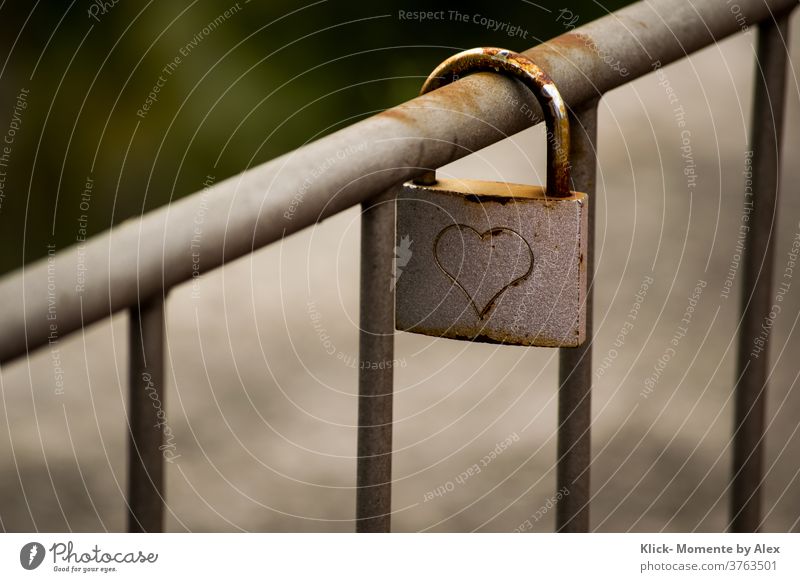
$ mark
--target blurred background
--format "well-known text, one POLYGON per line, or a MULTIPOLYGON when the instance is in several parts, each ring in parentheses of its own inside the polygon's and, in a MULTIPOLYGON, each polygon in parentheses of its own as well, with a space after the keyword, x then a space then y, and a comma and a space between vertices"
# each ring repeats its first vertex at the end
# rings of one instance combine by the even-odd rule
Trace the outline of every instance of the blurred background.
MULTIPOLYGON (((484 44, 523 50, 597 18, 629 2, 513 2, 499 4, 386 2, 370 7, 334 0, 305 4, 209 1, 201 2, 4 3, 2 13, 0 129, 16 124, 0 206, 0 271, 7 272, 75 242, 80 228, 90 235, 200 189, 209 175, 218 181, 412 97, 434 65, 458 50, 484 44), (400 15, 420 10, 454 10, 469 18, 423 22, 400 15), (92 183, 88 209, 83 207, 87 181, 92 183), (506 24, 494 31, 483 18, 506 24)), ((736 248, 747 160, 755 33, 752 29, 607 94, 600 107, 595 316, 592 527, 600 531, 723 531, 727 524, 732 392, 739 291, 723 292, 736 248), (670 86, 684 110, 694 158, 697 185, 689 189, 681 135, 666 86, 670 86), (675 335, 694 293, 698 298, 688 331, 654 382, 655 366, 675 335), (613 344, 632 309, 637 315, 622 347, 613 344)), ((175 438, 175 462, 167 464, 168 531, 352 531, 354 513, 359 209, 353 209, 248 257, 171 291, 167 306, 167 418, 175 438)), ((513 531, 529 519, 533 531, 552 531, 554 518, 557 351, 476 345, 401 333, 397 337, 393 527, 397 531, 513 531), (474 476, 456 480, 503 442, 510 443, 474 476)), ((7 531, 116 531, 124 529, 127 316, 121 314, 60 342, 65 390, 56 395, 49 353, 40 352, 0 368, 0 471, 0 526, 7 531)), ((764 509, 767 531, 800 531, 798 350, 799 289, 790 289, 773 331, 764 509)), ((442 175, 540 183, 544 180, 544 132, 538 126, 441 169, 442 175)), ((777 224, 776 275, 782 272, 800 221, 799 181, 800 113, 796 77, 790 77, 784 147, 783 196, 777 224)))

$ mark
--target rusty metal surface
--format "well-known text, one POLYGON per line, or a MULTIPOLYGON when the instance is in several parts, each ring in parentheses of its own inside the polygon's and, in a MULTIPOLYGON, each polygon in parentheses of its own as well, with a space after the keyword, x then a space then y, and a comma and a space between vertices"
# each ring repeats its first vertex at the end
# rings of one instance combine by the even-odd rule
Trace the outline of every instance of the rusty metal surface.
POLYGON ((591 459, 591 416, 593 324, 595 208, 596 180, 597 101, 574 116, 572 123, 573 132, 571 157, 574 166, 573 177, 575 188, 585 192, 593 200, 587 211, 587 232, 586 275, 588 283, 585 312, 587 341, 579 347, 559 350, 558 436, 557 441, 557 491, 569 491, 569 495, 561 495, 556 505, 556 532, 581 533, 590 531, 590 509, 591 487, 590 471, 591 459))
POLYGON ((571 189, 569 154, 570 150, 569 119, 565 103, 552 80, 539 66, 524 55, 507 50, 493 47, 480 47, 461 52, 443 61, 426 80, 421 90, 421 95, 449 84, 462 77, 481 71, 501 73, 521 81, 535 96, 541 108, 546 125, 547 143, 547 195, 555 197, 569 197, 571 189))
POLYGON ((392 433, 393 411, 394 337, 394 291, 393 276, 395 205, 391 192, 362 205, 361 230, 359 366, 359 385, 357 455, 356 532, 389 532, 391 523, 392 433))
POLYGON ((164 300, 159 296, 130 309, 129 336, 129 404, 128 497, 128 532, 162 532, 164 516, 164 458, 162 454, 165 398, 164 381, 164 300))
POLYGON ((398 329, 442 337, 497 343, 554 347, 579 345, 585 338, 585 319, 587 199, 585 194, 574 193, 568 198, 550 198, 541 187, 470 180, 439 180, 433 187, 406 183, 398 195, 396 237, 400 246, 404 238, 410 241, 413 253, 396 283, 396 325, 398 329))
POLYGON ((743 271, 742 318, 739 330, 735 395, 735 408, 730 531, 736 532, 756 532, 761 527, 761 489, 763 478, 764 423, 769 366, 769 334, 764 337, 764 325, 777 315, 772 281, 776 232, 780 166, 780 151, 784 114, 787 57, 788 13, 768 21, 759 26, 759 34, 750 140, 753 152, 752 197, 753 207, 743 255, 743 271), (754 354, 756 345, 761 350, 754 354))
MULTIPOLYGON (((197 267, 203 273, 366 200, 426 169, 436 168, 543 120, 537 103, 522 85, 498 75, 480 72, 353 125, 156 211, 118 226, 82 246, 61 250, 54 261, 42 260, 4 278, 0 284, 0 361, 6 362, 48 342, 52 330, 47 315, 50 304, 57 312, 59 337, 137 303, 138 295, 150 296, 194 277, 197 267), (195 216, 203 212, 203 253, 199 265, 192 255, 195 216), (60 292, 53 298, 47 293, 49 280, 57 281, 60 292), (77 269, 85 267, 85 286, 75 286, 77 269)), ((555 81, 568 107, 575 110, 609 90, 650 72, 656 60, 665 65, 740 30, 740 24, 718 0, 664 0, 657 2, 639 2, 558 37, 525 53, 555 81)), ((796 0, 737 0, 743 17, 749 25, 796 5, 796 0)))

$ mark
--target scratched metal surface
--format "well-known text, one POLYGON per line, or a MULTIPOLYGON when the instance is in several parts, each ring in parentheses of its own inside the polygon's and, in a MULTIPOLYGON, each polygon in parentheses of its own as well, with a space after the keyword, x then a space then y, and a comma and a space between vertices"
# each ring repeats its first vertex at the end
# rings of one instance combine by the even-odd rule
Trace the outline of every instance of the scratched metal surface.
POLYGON ((441 179, 433 186, 404 185, 398 197, 398 220, 396 233, 398 245, 411 245, 411 259, 396 274, 396 325, 397 329, 441 337, 518 345, 557 346, 576 346, 585 340, 585 325, 587 198, 579 193, 567 198, 546 198, 539 187, 522 187, 487 182, 441 179))

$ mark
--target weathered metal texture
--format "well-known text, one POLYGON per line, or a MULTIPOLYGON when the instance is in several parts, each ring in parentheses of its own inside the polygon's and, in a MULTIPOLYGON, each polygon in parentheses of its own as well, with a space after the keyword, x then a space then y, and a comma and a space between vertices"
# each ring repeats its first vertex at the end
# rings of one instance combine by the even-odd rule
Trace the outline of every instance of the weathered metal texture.
POLYGON ((164 506, 164 476, 163 429, 165 421, 164 348, 164 301, 158 296, 130 309, 129 336, 129 401, 128 405, 129 421, 128 480, 128 532, 163 532, 164 506))
POLYGON ((522 345, 575 346, 585 339, 583 311, 586 282, 584 264, 586 227, 585 212, 587 196, 570 191, 569 122, 565 104, 550 77, 525 56, 503 49, 485 47, 463 51, 447 59, 434 70, 423 85, 422 94, 441 87, 465 75, 483 71, 492 71, 517 78, 534 94, 544 112, 547 131, 547 184, 545 188, 480 181, 438 181, 427 171, 420 180, 404 184, 397 233, 398 248, 405 240, 418 243, 400 287, 396 307, 398 329, 442 337, 522 345))
MULTIPOLYGON (((427 169, 436 168, 502 139, 542 120, 538 105, 528 91, 516 81, 497 75, 478 73, 358 123, 142 217, 128 221, 79 248, 63 249, 54 260, 42 260, 4 278, 0 284, 0 361, 7 361, 48 342, 54 323, 59 337, 136 303, 138 295, 150 296, 244 255, 361 202, 427 169), (193 243, 198 215, 202 217, 202 245, 198 264, 193 243), (82 273, 86 283, 78 285, 78 272, 82 273), (526 106, 510 107, 515 102, 526 106)), ((740 21, 716 0, 664 0, 635 4, 558 37, 525 53, 554 79, 568 107, 575 110, 609 90, 649 72, 657 59, 662 66, 740 30, 740 21)), ((797 4, 795 0, 737 0, 741 15, 749 25, 797 4)))
POLYGON ((394 330, 394 280, 393 276, 395 209, 393 190, 362 205, 361 230, 359 370, 357 460, 356 532, 389 532, 391 523, 392 433, 393 412, 394 330))
POLYGON ((752 172, 752 196, 745 196, 747 203, 753 203, 743 260, 742 320, 738 338, 737 383, 735 390, 735 416, 730 530, 734 532, 756 532, 761 526, 761 487, 763 480, 764 421, 769 367, 769 330, 780 309, 773 291, 774 244, 777 231, 777 215, 780 169, 780 153, 783 129, 786 77, 788 29, 788 12, 760 25, 755 76, 755 91, 751 124, 752 172))
POLYGON ((555 347, 580 345, 585 339, 585 318, 587 201, 586 194, 574 193, 568 198, 546 197, 543 187, 482 181, 443 179, 431 186, 404 185, 397 202, 397 245, 410 240, 412 254, 397 280, 396 307, 396 325, 398 329, 442 337, 498 343, 555 347))
MULTIPOLYGON (((761 21, 774 19, 774 15, 798 6, 797 0, 762 0, 729 2, 718 0, 660 0, 638 2, 572 30, 547 42, 523 52, 547 72, 557 85, 570 108, 579 111, 581 105, 612 89, 652 72, 657 64, 664 65, 685 57, 725 37, 754 26, 761 21)), ((571 27, 581 22, 565 21, 565 27, 571 27)))
POLYGON ((590 518, 591 412, 594 272, 594 238, 595 234, 596 182, 597 101, 572 118, 571 158, 573 163, 573 179, 575 188, 587 193, 592 201, 587 212, 588 231, 587 235, 586 272, 588 283, 585 312, 587 341, 579 347, 563 349, 559 352, 559 388, 557 458, 557 491, 568 491, 569 495, 561 495, 556 507, 556 531, 577 533, 590 531, 590 518))
POLYGON ((570 142, 569 120, 565 103, 551 78, 535 63, 523 55, 504 49, 492 47, 481 47, 461 52, 443 61, 426 80, 420 92, 421 95, 440 88, 464 76, 482 71, 500 73, 518 79, 534 94, 544 114, 547 134, 547 195, 553 197, 569 197, 571 193, 570 166, 569 158, 570 142))

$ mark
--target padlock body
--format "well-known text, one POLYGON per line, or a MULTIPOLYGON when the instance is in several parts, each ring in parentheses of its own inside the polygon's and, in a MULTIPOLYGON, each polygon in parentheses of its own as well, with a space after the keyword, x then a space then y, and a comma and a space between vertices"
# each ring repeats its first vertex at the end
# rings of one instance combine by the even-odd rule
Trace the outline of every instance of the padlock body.
POLYGON ((587 280, 586 267, 588 225, 586 194, 573 192, 565 198, 546 197, 542 187, 473 180, 438 179, 434 185, 404 184, 397 197, 395 289, 396 293, 396 329, 447 338, 517 345, 555 347, 576 347, 585 341, 587 280))

